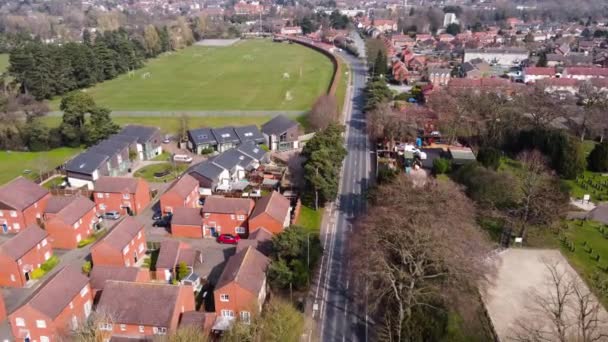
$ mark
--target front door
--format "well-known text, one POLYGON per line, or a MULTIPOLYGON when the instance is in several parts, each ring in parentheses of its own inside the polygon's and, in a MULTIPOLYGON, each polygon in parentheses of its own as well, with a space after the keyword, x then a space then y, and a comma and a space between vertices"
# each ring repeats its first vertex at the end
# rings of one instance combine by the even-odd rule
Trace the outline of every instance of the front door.
POLYGON ((8 233, 8 227, 7 223, 3 223, 2 226, 2 230, 4 234, 8 233))
POLYGON ((137 263, 138 261, 138 257, 137 252, 134 252, 134 263, 137 263))
POLYGON ((25 272, 25 276, 26 282, 30 280, 30 272, 28 271, 29 272, 25 272))

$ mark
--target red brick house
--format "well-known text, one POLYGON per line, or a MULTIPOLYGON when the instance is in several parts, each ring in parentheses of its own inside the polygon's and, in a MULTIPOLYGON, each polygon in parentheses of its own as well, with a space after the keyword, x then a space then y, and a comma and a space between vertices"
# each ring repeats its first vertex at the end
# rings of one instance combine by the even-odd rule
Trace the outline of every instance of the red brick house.
POLYGON ((95 267, 100 265, 117 266, 132 266, 136 265, 142 261, 145 255, 146 247, 146 238, 144 232, 144 225, 138 222, 133 217, 127 217, 119 223, 105 236, 91 248, 91 254, 93 263, 95 267))
POLYGON ((106 282, 114 280, 117 281, 140 282, 150 282, 150 272, 146 269, 134 267, 110 266, 96 265, 91 271, 89 276, 90 278, 90 285, 93 292, 93 298, 98 302, 99 297, 105 286, 106 282))
POLYGON ((253 247, 250 247, 237 253, 229 259, 214 289, 214 297, 215 309, 218 316, 216 322, 216 326, 227 326, 226 322, 231 322, 237 317, 246 322, 250 322, 253 315, 260 313, 267 294, 266 270, 270 261, 269 259, 253 247))
POLYGON ((192 270, 197 263, 202 263, 202 257, 200 251, 192 249, 190 245, 176 240, 163 240, 160 245, 160 250, 156 264, 156 279, 170 282, 175 279, 178 265, 183 262, 192 270))
POLYGON ((247 234, 249 216, 253 210, 255 204, 252 199, 238 198, 228 198, 217 196, 210 196, 206 198, 203 208, 203 237, 213 237, 218 234, 247 234))
POLYGON ((258 229, 257 229, 249 234, 248 239, 240 239, 237 244, 236 249, 236 253, 246 249, 251 246, 255 248, 263 254, 267 256, 271 255, 272 249, 272 237, 275 235, 263 227, 258 229))
POLYGON ((274 234, 279 234, 290 225, 291 217, 291 206, 290 201, 278 192, 275 191, 270 194, 263 197, 258 200, 249 220, 249 232, 251 233, 259 229, 264 228, 274 234))
POLYGON ((39 267, 54 254, 48 239, 48 233, 35 225, 31 225, 21 232, 0 245, 0 285, 14 287, 23 287, 31 278, 31 272, 39 267))
POLYGON ((112 321, 100 324, 99 328, 110 336, 128 338, 149 338, 174 332, 178 327, 182 313, 195 310, 195 301, 192 287, 153 283, 141 283, 117 281, 107 281, 96 309, 112 314, 112 321))
POLYGON ((45 207, 47 202, 51 196, 49 192, 38 184, 24 178, 19 177, 0 187, 0 233, 16 233, 28 226, 34 224, 39 224, 45 207))
POLYGON ((179 208, 175 208, 171 220, 171 235, 179 237, 199 238, 203 237, 203 220, 201 214, 201 209, 197 208, 185 208, 181 207, 179 208))
POLYGON ((163 213, 173 212, 174 209, 182 207, 187 208, 195 208, 198 206, 199 194, 199 184, 198 180, 188 174, 187 173, 173 183, 169 189, 160 197, 160 208, 163 213))
POLYGON ((79 242, 93 234, 95 230, 95 226, 98 222, 95 203, 89 199, 79 195, 67 197, 53 196, 48 202, 44 211, 45 227, 50 236, 50 242, 54 248, 67 249, 72 249, 77 248, 79 242))
POLYGON ((148 183, 144 180, 140 178, 122 177, 101 177, 95 182, 94 193, 94 200, 100 212, 117 211, 123 215, 135 215, 147 207, 151 200, 150 192, 148 183))
POLYGON ((60 271, 44 284, 20 307, 8 316, 14 337, 21 342, 27 338, 31 341, 49 342, 58 338, 58 336, 68 338, 69 332, 82 324, 90 314, 93 302, 91 291, 89 284, 89 279, 76 268, 66 267, 60 271))

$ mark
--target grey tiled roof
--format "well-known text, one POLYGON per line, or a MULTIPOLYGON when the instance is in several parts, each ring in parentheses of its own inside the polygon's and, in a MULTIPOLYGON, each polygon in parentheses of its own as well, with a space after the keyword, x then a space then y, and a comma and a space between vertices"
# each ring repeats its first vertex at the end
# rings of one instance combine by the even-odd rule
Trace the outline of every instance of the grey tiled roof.
POLYGON ((256 125, 249 125, 247 126, 235 127, 234 129, 241 142, 252 141, 259 143, 264 143, 265 139, 263 135, 256 125))
POLYGON ((211 131, 216 140, 219 144, 228 143, 236 143, 236 144, 240 143, 240 139, 238 137, 233 127, 223 127, 221 128, 217 128, 211 129, 211 131))
POLYGON ((190 171, 190 173, 195 173, 200 175, 208 179, 213 180, 217 179, 224 170, 223 168, 209 161, 205 161, 194 166, 190 171))
POLYGON ((279 135, 285 132, 291 128, 298 125, 298 123, 294 121, 283 115, 279 115, 262 125, 262 133, 270 135, 279 135))
POLYGON ((244 168, 245 168, 253 162, 253 159, 233 148, 224 152, 213 159, 213 163, 220 166, 226 170, 230 170, 239 165, 244 168))
POLYGON ((212 133, 210 128, 199 128, 197 129, 190 130, 189 129, 188 134, 190 138, 194 143, 198 145, 201 144, 207 144, 216 145, 217 143, 216 139, 212 133))
POLYGON ((135 125, 127 125, 118 133, 121 135, 137 137, 137 141, 141 144, 147 143, 159 130, 159 128, 155 127, 135 125))
POLYGON ((91 151, 87 151, 78 155, 74 158, 69 161, 66 165, 66 171, 87 174, 91 174, 95 171, 105 162, 110 158, 107 155, 93 152, 91 151))

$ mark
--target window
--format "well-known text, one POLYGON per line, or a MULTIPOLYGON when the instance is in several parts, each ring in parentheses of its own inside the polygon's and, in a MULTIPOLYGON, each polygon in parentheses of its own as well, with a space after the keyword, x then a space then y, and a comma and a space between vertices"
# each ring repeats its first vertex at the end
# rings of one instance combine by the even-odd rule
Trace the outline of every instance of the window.
POLYGON ((45 260, 45 261, 49 259, 51 257, 51 253, 48 251, 44 254, 45 260))
POLYGON ((13 274, 11 274, 10 277, 11 281, 14 282, 16 281, 15 275, 13 274))
POLYGON ((39 328, 46 328, 46 324, 45 320, 36 320, 36 327, 39 328))
POLYGON ((246 233, 246 229, 243 227, 236 227, 235 230, 236 233, 239 234, 244 234, 246 233))
POLYGON ((246 311, 241 311, 240 314, 241 319, 244 323, 249 324, 250 322, 250 312, 246 311))
POLYGON ((126 325, 124 324, 120 324, 120 330, 122 331, 126 331, 126 325))
POLYGON ((70 309, 73 309, 74 307, 73 303, 71 301, 69 305, 70 309))
POLYGON ((229 295, 227 294, 220 294, 220 301, 224 302, 228 302, 229 300, 229 295))
POLYGON ((97 198, 101 198, 100 199, 104 197, 103 193, 98 193, 96 194, 97 198))
POLYGON ((122 253, 123 251, 123 255, 126 255, 128 253, 129 247, 128 245, 124 247, 122 253))
POLYGON ((89 291, 88 286, 86 286, 82 288, 80 292, 81 297, 84 297, 89 291))
POLYGON ((51 340, 46 336, 41 336, 40 338, 40 342, 48 342, 51 340))
POLYGON ((79 242, 82 240, 81 234, 78 234, 76 237, 76 241, 79 242))
POLYGON ((17 217, 17 212, 15 211, 11 211, 10 214, 11 217, 17 217))
POLYGON ((37 250, 40 250, 41 246, 39 242, 37 245, 37 250))
POLYGON ((128 194, 123 194, 123 199, 130 199, 130 195, 128 194))
POLYGON ((43 247, 47 246, 48 242, 47 243, 47 239, 43 239, 42 241, 42 245, 43 247))
POLYGON ((237 219, 242 221, 245 220, 245 216, 243 215, 238 215, 237 219))
POLYGON ((204 216, 206 218, 210 217, 210 213, 205 213, 204 216))
POLYGON ((231 220, 234 220, 235 219, 235 215, 231 214, 230 217, 231 220))
POLYGON ((100 323, 99 325, 99 329, 103 331, 112 331, 113 327, 114 326, 110 323, 100 323))
POLYGON ((3 217, 3 213, 0 209, 0 217, 3 217))
POLYGON ((234 318, 234 312, 231 310, 221 310, 221 313, 222 317, 233 318, 234 318))
POLYGON ((92 306, 91 299, 84 304, 84 312, 86 317, 87 317, 91 314, 92 306))
POLYGON ((105 193, 105 198, 109 198, 109 193, 105 193))
POLYGON ((75 229, 79 228, 80 225, 79 222, 75 222, 77 223, 74 223, 73 228, 74 226, 74 230, 75 229))
POLYGON ((144 326, 141 326, 140 324, 139 329, 139 333, 144 333, 144 326))
POLYGON ((17 231, 20 230, 20 224, 18 223, 14 223, 13 225, 13 229, 17 231))
POLYGON ((153 333, 159 335, 165 335, 167 330, 165 327, 153 327, 153 333))
POLYGON ((21 327, 25 327, 25 322, 24 318, 17 317, 15 320, 15 322, 16 326, 21 327))
POLYGON ((139 253, 142 253, 144 250, 144 244, 142 243, 141 242, 138 249, 139 253))
POLYGON ((17 260, 18 265, 22 265, 22 260, 20 259, 17 260))
POLYGON ((100 210, 105 210, 106 208, 105 204, 100 204, 99 206, 100 210))
POLYGON ((141 231, 137 234, 137 238, 140 239, 142 235, 141 231))

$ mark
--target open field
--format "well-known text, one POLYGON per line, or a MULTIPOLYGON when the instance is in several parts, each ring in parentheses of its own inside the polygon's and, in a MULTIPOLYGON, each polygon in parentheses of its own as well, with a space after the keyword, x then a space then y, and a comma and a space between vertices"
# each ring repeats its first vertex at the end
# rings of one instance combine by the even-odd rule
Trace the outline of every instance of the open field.
POLYGON ((310 232, 316 234, 320 234, 321 223, 324 211, 324 208, 322 208, 317 211, 309 207, 302 205, 301 209, 300 214, 296 223, 295 224, 300 226, 306 229, 310 232))
MULTIPOLYGON (((308 110, 317 97, 327 90, 333 70, 330 60, 320 53, 297 44, 274 43, 269 40, 247 40, 228 47, 209 47, 193 46, 177 52, 165 54, 149 62, 145 67, 134 72, 97 85, 87 90, 99 104, 106 106, 113 110, 148 110, 159 111, 182 110, 308 110)), ((58 108, 59 98, 51 102, 54 108, 58 108)))
POLYGON ((14 152, 0 151, 0 160, 3 160, 0 164, 0 185, 5 183, 22 174, 29 179, 37 179, 40 165, 44 165, 45 170, 51 170, 69 159, 81 150, 77 148, 59 148, 50 151, 38 152, 14 152), (32 170, 27 175, 22 173, 27 169, 32 170))

